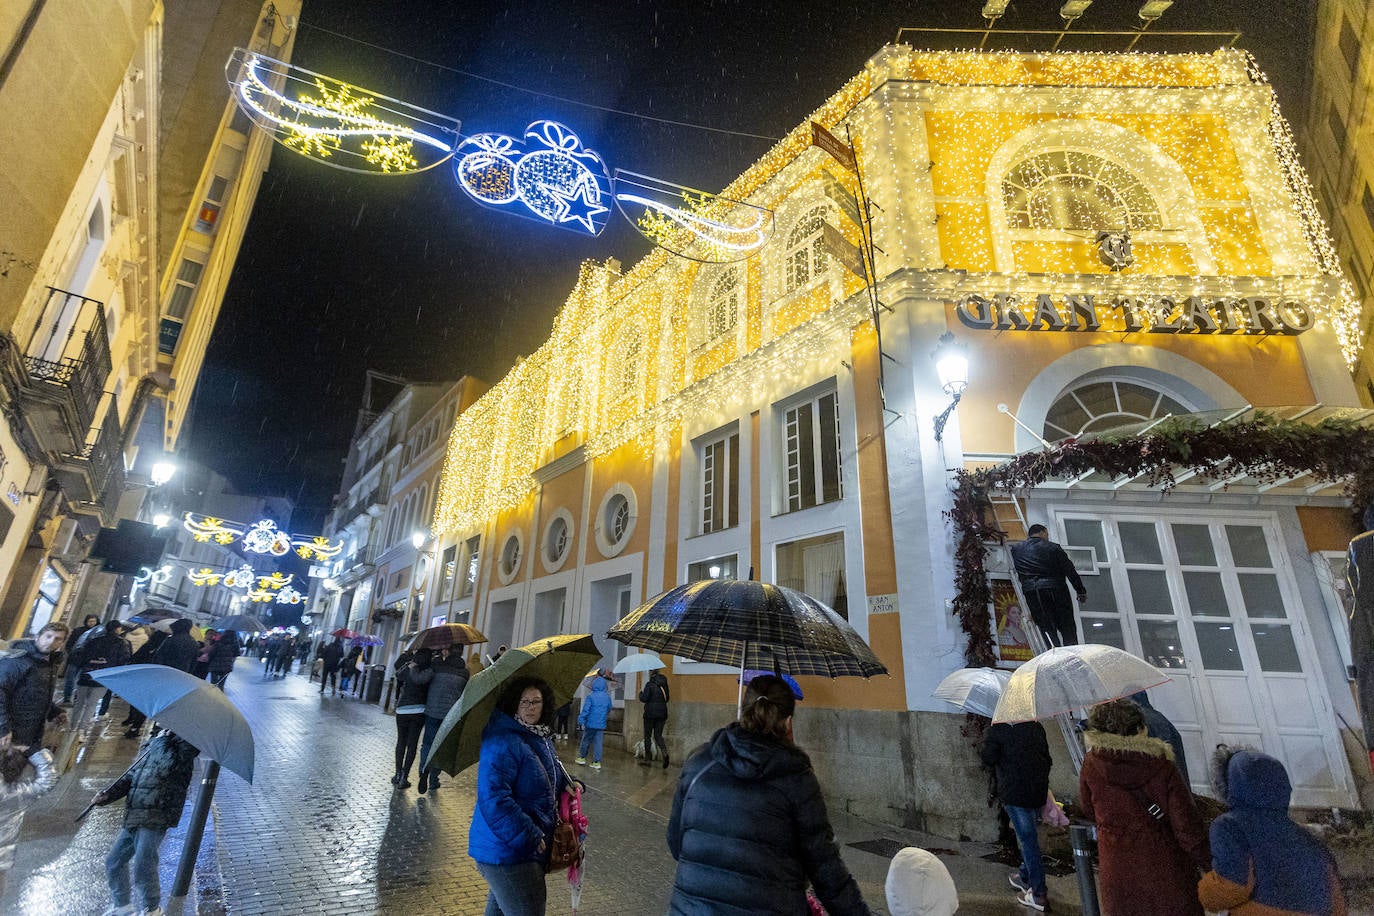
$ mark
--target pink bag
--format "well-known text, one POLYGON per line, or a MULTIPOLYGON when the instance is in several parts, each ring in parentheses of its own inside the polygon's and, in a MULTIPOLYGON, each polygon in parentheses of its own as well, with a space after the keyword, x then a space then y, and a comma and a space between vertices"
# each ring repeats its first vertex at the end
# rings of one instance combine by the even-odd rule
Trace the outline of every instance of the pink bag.
POLYGON ((1061 827, 1069 827, 1070 821, 1054 798, 1052 792, 1048 792, 1045 803, 1040 810, 1040 820, 1048 826, 1061 827))

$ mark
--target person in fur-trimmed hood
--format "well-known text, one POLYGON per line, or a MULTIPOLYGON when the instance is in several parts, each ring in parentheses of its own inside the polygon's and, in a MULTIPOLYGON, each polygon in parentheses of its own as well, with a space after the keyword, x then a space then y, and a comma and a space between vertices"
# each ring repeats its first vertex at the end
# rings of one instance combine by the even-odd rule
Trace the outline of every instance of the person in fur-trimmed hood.
POLYGON ((1202 877, 1198 890, 1203 906, 1212 911, 1228 911, 1234 916, 1283 916, 1287 914, 1329 914, 1343 916, 1347 910, 1334 859, 1318 839, 1290 819, 1288 812, 1292 786, 1281 761, 1260 752, 1221 745, 1213 759, 1213 784, 1218 796, 1226 801, 1230 810, 1213 822, 1210 833, 1214 868, 1202 877))
POLYGON ((1088 750, 1080 774, 1081 808, 1097 823, 1102 911, 1113 916, 1148 916, 1165 913, 1175 916, 1203 916, 1197 892, 1198 873, 1211 865, 1207 837, 1189 791, 1173 761, 1173 751, 1165 741, 1148 737, 1141 709, 1130 700, 1118 700, 1092 707, 1085 739, 1088 750))

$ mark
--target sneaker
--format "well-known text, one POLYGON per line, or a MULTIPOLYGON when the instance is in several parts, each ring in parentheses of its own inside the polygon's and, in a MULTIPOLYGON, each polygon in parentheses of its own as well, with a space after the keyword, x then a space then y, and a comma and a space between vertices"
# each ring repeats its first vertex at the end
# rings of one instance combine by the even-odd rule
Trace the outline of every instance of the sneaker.
POLYGON ((600 762, 593 762, 590 764, 590 768, 595 770, 599 770, 603 767, 600 762))
POLYGON ((575 758, 575 764, 582 765, 586 765, 587 763, 585 757, 580 757, 575 758))
POLYGON ((1023 893, 1031 890, 1030 886, 1021 876, 1019 872, 1012 872, 1008 877, 1009 884, 1018 891, 1023 893))
POLYGON ((1017 896, 1017 902, 1022 905, 1039 912, 1046 912, 1049 908, 1046 896, 1036 896, 1032 890, 1028 889, 1017 896))

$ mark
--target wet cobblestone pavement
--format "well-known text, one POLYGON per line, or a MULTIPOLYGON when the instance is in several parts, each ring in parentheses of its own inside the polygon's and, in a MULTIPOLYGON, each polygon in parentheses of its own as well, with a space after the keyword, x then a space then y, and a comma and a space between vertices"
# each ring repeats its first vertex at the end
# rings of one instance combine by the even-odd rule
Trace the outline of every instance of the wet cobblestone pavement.
MULTIPOLYGON (((299 674, 264 681, 260 662, 244 658, 228 681, 228 694, 245 713, 257 739, 256 783, 251 786, 226 771, 219 780, 212 819, 198 863, 196 911, 206 916, 272 914, 481 914, 487 887, 466 854, 468 823, 473 809, 475 768, 453 779, 445 775, 437 794, 392 789, 394 720, 376 707, 351 698, 320 697, 317 685, 299 674)), ((76 830, 71 817, 129 764, 138 746, 114 724, 94 729, 79 765, 28 815, 0 913, 96 915, 108 906, 102 863, 122 819, 122 804, 95 810, 76 830)), ((560 742, 560 755, 588 784, 585 809, 592 824, 580 914, 642 916, 666 912, 674 868, 663 836, 679 768, 637 767, 632 758, 608 745, 602 772, 571 766, 576 746, 560 742)), ((912 842, 959 850, 945 859, 960 889, 962 914, 1022 914, 1005 883, 1006 868, 980 859, 991 848, 948 842, 832 815, 843 853, 874 913, 883 913, 883 883, 891 851, 912 842), (888 851, 884 854, 853 847, 853 842, 888 851)), ((181 823, 162 846, 163 892, 167 894, 197 781, 181 823)), ((549 878, 549 915, 572 913, 565 877, 549 878)), ((1072 877, 1051 883, 1056 902, 1072 900, 1072 877)), ((117 702, 108 718, 117 724, 125 709, 117 702)), ((1056 912, 1076 912, 1076 905, 1056 905, 1056 912)))

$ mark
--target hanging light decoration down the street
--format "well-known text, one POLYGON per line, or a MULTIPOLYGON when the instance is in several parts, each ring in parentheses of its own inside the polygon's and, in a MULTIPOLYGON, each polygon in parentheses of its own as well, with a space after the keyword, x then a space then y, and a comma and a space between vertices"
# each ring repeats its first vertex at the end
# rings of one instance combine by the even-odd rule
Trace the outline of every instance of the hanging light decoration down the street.
POLYGON ((746 259, 762 248, 772 233, 774 216, 770 210, 618 168, 614 176, 614 199, 623 216, 648 239, 666 250, 692 260, 713 263, 722 263, 746 259))
POLYGON ((205 543, 212 542, 227 545, 237 542, 247 551, 281 557, 293 549, 303 559, 329 560, 338 555, 342 549, 342 541, 332 541, 325 537, 294 535, 281 530, 272 519, 262 519, 249 525, 210 516, 187 512, 184 517, 183 526, 196 542, 205 543))
POLYGON ((438 166, 452 157, 460 124, 456 120, 242 48, 233 50, 225 70, 240 109, 284 146, 300 154, 342 169, 367 173, 400 174, 417 172, 438 166))

